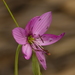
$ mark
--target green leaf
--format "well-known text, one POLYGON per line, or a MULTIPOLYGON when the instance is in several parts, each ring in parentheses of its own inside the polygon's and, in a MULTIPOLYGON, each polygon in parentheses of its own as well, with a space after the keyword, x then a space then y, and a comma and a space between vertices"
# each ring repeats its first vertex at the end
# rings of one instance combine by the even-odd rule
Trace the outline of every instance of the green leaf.
POLYGON ((37 58, 35 53, 33 51, 32 58, 32 63, 33 71, 34 75, 42 75, 40 72, 40 66, 37 58))

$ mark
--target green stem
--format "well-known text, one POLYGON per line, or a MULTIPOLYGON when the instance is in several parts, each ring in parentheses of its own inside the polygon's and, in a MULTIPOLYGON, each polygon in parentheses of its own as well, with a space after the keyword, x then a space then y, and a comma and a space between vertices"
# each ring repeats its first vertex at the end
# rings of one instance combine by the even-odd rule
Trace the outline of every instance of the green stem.
POLYGON ((40 71, 40 66, 37 58, 35 53, 33 51, 32 58, 32 63, 33 71, 34 75, 42 75, 40 71))
MULTIPOLYGON (((20 49, 21 45, 18 45, 15 56, 15 70, 14 75, 18 75, 18 61, 20 49)), ((6 2, 4 1, 6 0, 2 0, 9 13, 11 16, 17 27, 19 27, 18 23, 17 22, 9 8, 6 2)))
POLYGON ((18 75, 18 62, 19 54, 21 46, 22 45, 18 45, 16 52, 15 59, 15 74, 13 75, 18 75))
POLYGON ((9 13, 11 16, 17 27, 19 27, 19 26, 17 22, 9 8, 6 2, 4 1, 6 0, 2 0, 9 13))

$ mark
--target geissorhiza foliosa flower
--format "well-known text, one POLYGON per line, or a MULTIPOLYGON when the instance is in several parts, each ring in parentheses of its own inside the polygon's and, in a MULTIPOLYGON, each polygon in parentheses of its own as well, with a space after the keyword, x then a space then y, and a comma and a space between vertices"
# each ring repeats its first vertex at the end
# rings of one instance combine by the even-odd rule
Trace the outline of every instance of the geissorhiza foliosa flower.
POLYGON ((13 36, 17 43, 22 45, 22 51, 24 55, 24 58, 28 60, 28 58, 29 60, 32 54, 32 50, 33 51, 35 52, 38 59, 38 60, 45 70, 46 70, 47 66, 46 67, 46 62, 44 54, 49 55, 50 55, 49 51, 44 49, 42 46, 44 46, 52 44, 56 42, 61 39, 64 35, 66 33, 59 34, 61 35, 48 34, 44 34, 48 29, 50 25, 52 20, 52 16, 51 12, 47 12, 47 13, 42 14, 44 15, 38 16, 37 16, 31 19, 28 23, 24 29, 20 27, 17 27, 12 30, 12 32, 13 36))

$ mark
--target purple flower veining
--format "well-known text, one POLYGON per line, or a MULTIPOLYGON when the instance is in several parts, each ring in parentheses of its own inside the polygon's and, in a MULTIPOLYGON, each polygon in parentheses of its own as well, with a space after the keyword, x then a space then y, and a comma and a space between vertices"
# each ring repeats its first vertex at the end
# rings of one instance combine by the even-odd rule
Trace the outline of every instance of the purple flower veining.
POLYGON ((47 12, 47 13, 42 14, 44 15, 38 16, 37 16, 31 19, 28 23, 25 29, 18 27, 14 28, 12 31, 13 36, 17 43, 22 45, 22 51, 24 55, 24 58, 28 60, 28 58, 29 60, 32 54, 32 50, 33 51, 35 52, 38 59, 38 60, 45 70, 46 70, 47 66, 46 67, 46 62, 44 54, 49 55, 50 55, 49 51, 44 49, 42 46, 44 46, 52 44, 56 42, 61 39, 64 35, 66 33, 59 34, 61 35, 48 34, 44 34, 48 29, 50 25, 52 20, 52 16, 51 12, 47 12))

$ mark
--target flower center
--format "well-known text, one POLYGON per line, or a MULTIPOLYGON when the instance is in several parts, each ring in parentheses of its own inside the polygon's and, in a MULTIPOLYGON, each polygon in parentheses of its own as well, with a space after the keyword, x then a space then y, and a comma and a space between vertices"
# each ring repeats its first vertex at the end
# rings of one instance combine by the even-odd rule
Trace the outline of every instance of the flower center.
POLYGON ((31 45, 32 44, 34 39, 31 35, 29 36, 28 37, 28 41, 31 45))
MULTIPOLYGON (((45 54, 50 55, 50 54, 47 49, 46 51, 41 45, 37 44, 36 40, 35 42, 34 39, 31 34, 29 37, 28 35, 28 43, 32 44, 32 42, 35 46, 37 50, 35 51, 41 51, 41 50, 45 53, 45 54), (40 50, 38 49, 42 49, 40 50)), ((40 38, 42 39, 41 36, 40 38)))

